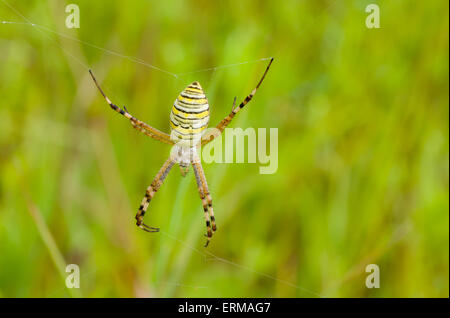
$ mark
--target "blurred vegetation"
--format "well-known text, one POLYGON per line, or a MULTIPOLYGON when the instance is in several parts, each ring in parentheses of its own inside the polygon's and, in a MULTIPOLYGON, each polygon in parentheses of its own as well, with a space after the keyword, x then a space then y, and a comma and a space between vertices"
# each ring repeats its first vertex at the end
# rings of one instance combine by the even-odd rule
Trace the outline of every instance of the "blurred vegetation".
MULTIPOLYGON (((449 26, 447 1, 247 1, 131 1, 25 1, 6 0, 9 4, 40 28, 24 24, 0 24, 0 297, 420 297, 449 297, 449 26), (168 118, 173 100, 186 85, 197 79, 205 89, 212 109, 211 125, 220 121, 230 110, 234 96, 241 100, 253 89, 270 56, 276 57, 273 66, 253 101, 236 118, 231 127, 277 127, 279 131, 279 170, 273 175, 259 175, 259 164, 203 164, 213 198, 218 229, 208 249, 203 249, 205 225, 192 171, 183 179, 178 168, 173 170, 149 207, 145 223, 162 228, 162 233, 149 234, 136 228, 133 218, 147 187, 168 155, 170 148, 139 133, 124 119, 109 109, 90 79, 86 68, 91 66, 109 97, 118 105, 126 105, 130 112, 158 129, 169 131, 168 118), (76 291, 65 289, 65 264, 79 264, 82 288, 76 291), (65 28, 65 4, 78 3, 81 16, 80 29, 65 28), (381 273, 381 289, 366 289, 366 264, 378 263, 381 273), (367 29, 365 6, 377 2, 381 11, 381 29, 367 29), (188 73, 177 77, 136 62, 133 58, 173 73, 188 73), (105 50, 113 51, 132 58, 125 58, 105 50), (246 61, 257 62, 221 67, 246 61), (191 73, 213 67, 217 69, 191 73)), ((0 21, 27 22, 0 0, 0 21)))

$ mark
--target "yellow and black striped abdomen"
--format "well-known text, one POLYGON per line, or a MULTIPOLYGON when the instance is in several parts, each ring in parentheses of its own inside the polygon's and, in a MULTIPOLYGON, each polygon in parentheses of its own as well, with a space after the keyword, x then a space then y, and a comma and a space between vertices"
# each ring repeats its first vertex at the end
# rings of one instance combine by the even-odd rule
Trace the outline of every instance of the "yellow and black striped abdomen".
POLYGON ((171 139, 177 143, 180 142, 184 142, 188 144, 192 143, 196 144, 201 138, 201 136, 207 127, 209 122, 209 106, 208 101, 202 88, 198 82, 194 82, 183 90, 175 101, 170 115, 171 135, 171 139))

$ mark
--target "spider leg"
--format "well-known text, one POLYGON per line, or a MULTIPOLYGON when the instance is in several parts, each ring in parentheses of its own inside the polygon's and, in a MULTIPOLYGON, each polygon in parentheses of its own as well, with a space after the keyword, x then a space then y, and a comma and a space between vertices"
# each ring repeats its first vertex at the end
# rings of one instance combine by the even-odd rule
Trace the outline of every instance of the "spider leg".
POLYGON ((204 193, 208 206, 209 213, 211 221, 212 230, 214 233, 217 229, 215 221, 215 218, 213 210, 212 202, 212 198, 210 194, 208 186, 204 172, 202 165, 199 162, 199 167, 200 179, 202 183, 204 193))
POLYGON ((240 103, 238 107, 235 106, 236 100, 235 97, 232 109, 229 115, 222 120, 215 128, 217 133, 208 135, 205 135, 205 138, 202 138, 201 144, 204 145, 210 142, 220 135, 223 131, 229 124, 234 117, 247 103, 251 101, 253 97, 263 81, 274 59, 275 58, 271 58, 269 63, 265 71, 260 80, 256 86, 248 96, 240 103))
POLYGON ((125 117, 129 119, 133 127, 138 130, 142 132, 146 135, 167 144, 174 144, 171 140, 169 135, 156 129, 141 121, 129 113, 125 106, 123 109, 112 103, 110 99, 106 95, 101 88, 93 74, 93 73, 90 69, 89 72, 95 84, 111 108, 125 117))
POLYGON ((170 158, 163 164, 163 165, 155 177, 151 185, 147 189, 144 197, 139 208, 139 210, 135 217, 137 221, 136 225, 142 229, 148 232, 158 232, 159 228, 150 227, 143 223, 143 219, 146 211, 150 202, 154 195, 159 189, 173 166, 175 162, 170 158))
POLYGON ((192 162, 192 164, 197 184, 200 197, 202 201, 206 223, 207 231, 207 241, 204 247, 207 247, 209 243, 213 233, 216 229, 215 219, 212 206, 212 200, 209 192, 201 162, 198 160, 192 162), (212 230, 210 229, 212 225, 212 230))

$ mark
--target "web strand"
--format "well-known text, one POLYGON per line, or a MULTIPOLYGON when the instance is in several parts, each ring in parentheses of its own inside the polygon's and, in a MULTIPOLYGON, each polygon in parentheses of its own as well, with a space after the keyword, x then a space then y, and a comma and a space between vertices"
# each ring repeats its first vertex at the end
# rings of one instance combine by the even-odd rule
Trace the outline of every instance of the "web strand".
POLYGON ((192 246, 189 244, 164 231, 160 230, 160 233, 169 238, 181 244, 195 252, 200 255, 205 257, 207 260, 210 259, 214 260, 230 265, 266 278, 305 292, 320 298, 323 296, 311 290, 300 286, 288 281, 283 280, 268 274, 257 271, 247 266, 239 264, 234 262, 218 256, 208 251, 204 252, 197 248, 192 246), (207 257, 210 256, 210 258, 207 257))
MULTIPOLYGON (((70 35, 56 31, 50 28, 34 23, 23 15, 16 9, 4 0, 0 0, 19 16, 27 22, 5 21, 1 21, 2 24, 8 24, 32 26, 44 33, 45 32, 50 33, 59 37, 68 39, 104 52, 108 54, 116 56, 158 71, 177 79, 182 76, 205 72, 215 71, 221 69, 227 68, 269 60, 270 57, 261 58, 259 59, 211 67, 202 69, 179 73, 174 73, 159 67, 139 58, 123 54, 91 43, 70 35)), ((80 64, 87 69, 90 69, 90 67, 63 48, 60 44, 56 43, 66 54, 76 60, 80 64)), ((47 35, 47 37, 52 38, 47 35)))

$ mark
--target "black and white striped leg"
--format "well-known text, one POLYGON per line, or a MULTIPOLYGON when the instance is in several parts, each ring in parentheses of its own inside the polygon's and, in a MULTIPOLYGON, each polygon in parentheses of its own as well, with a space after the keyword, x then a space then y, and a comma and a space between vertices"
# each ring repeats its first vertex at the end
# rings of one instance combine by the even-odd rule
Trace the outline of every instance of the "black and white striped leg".
MULTIPOLYGON (((213 234, 213 230, 211 228, 211 216, 209 212, 210 211, 207 197, 205 193, 202 178, 202 172, 201 163, 199 162, 192 162, 193 169, 197 184, 200 197, 202 201, 202 205, 203 207, 206 224, 207 231, 206 235, 207 239, 205 246, 206 247, 208 246, 210 241, 213 234)), ((213 228, 215 228, 215 221, 214 224, 213 228)), ((212 219, 214 220, 214 215, 212 219)))
MULTIPOLYGON (((249 95, 236 107, 236 98, 234 99, 233 106, 231 111, 215 128, 221 133, 222 133, 224 129, 228 126, 237 113, 246 105, 250 102, 256 93, 264 79, 269 70, 272 63, 274 59, 271 58, 269 63, 259 82, 249 95)), ((202 139, 201 144, 203 145, 209 143, 221 134, 215 134, 217 135, 207 135, 202 139)))
POLYGON ((213 233, 216 231, 217 227, 216 228, 215 217, 213 212, 212 199, 208 187, 202 166, 200 162, 198 161, 192 163, 194 172, 196 179, 198 187, 199 194, 201 199, 205 215, 207 230, 207 235, 206 235, 208 239, 206 243, 205 247, 208 245, 213 233))
POLYGON ((174 144, 171 140, 169 135, 154 128, 130 114, 126 108, 123 109, 112 103, 110 99, 106 95, 101 88, 91 70, 88 70, 95 84, 100 92, 112 109, 119 113, 128 119, 129 119, 133 127, 138 130, 142 132, 146 135, 167 144, 174 144))
POLYGON ((173 166, 175 162, 170 158, 163 164, 163 165, 151 184, 147 189, 144 197, 139 208, 139 210, 135 217, 137 222, 136 221, 136 225, 142 229, 148 232, 158 232, 160 228, 150 227, 143 223, 143 219, 150 202, 154 195, 159 189, 173 166))

